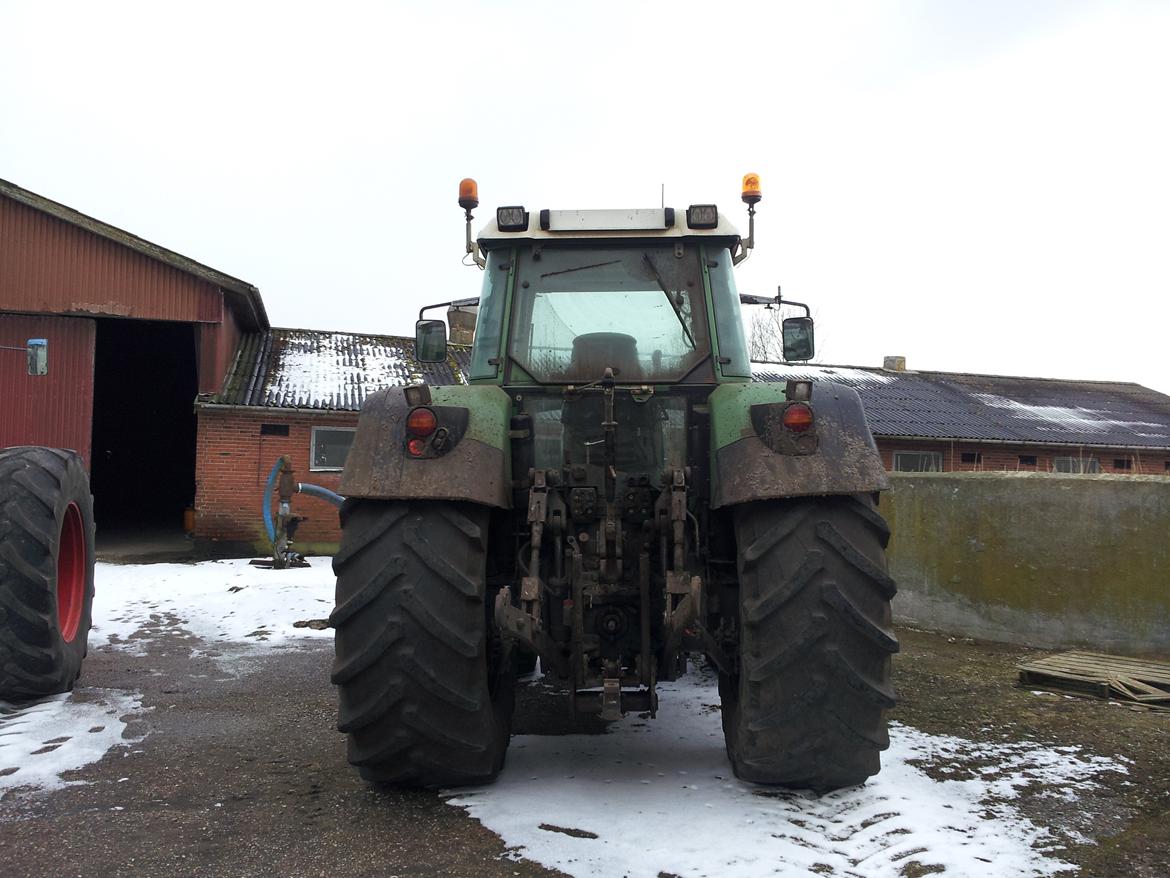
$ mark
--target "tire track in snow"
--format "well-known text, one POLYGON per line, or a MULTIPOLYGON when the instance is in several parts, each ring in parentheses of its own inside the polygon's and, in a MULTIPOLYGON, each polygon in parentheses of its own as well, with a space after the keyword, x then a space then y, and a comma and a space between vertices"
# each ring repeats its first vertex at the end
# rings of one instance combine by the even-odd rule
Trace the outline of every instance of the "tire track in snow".
POLYGON ((1021 792, 1038 784, 1071 799, 1095 785, 1095 775, 1127 771, 1120 762, 1088 754, 1075 747, 1052 748, 1029 742, 983 744, 894 725, 881 773, 865 785, 822 796, 745 784, 735 779, 725 758, 716 687, 710 679, 692 677, 660 686, 661 706, 656 721, 629 715, 605 736, 514 737, 504 771, 496 785, 443 794, 502 837, 511 852, 576 876, 707 876, 820 875, 902 878, 912 865, 950 876, 1044 876, 1073 868, 1050 853, 1070 837, 1024 818, 1015 802, 1021 792))

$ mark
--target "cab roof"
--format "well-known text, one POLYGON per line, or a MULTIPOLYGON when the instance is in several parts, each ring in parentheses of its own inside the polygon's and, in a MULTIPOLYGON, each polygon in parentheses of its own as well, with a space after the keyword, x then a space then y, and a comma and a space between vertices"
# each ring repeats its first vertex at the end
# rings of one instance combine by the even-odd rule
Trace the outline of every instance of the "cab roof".
POLYGON ((741 237, 737 229, 719 212, 713 227, 695 229, 690 222, 690 210, 661 207, 645 209, 557 210, 524 211, 523 218, 500 229, 499 221, 505 210, 519 212, 523 208, 500 208, 495 216, 478 234, 477 241, 481 249, 488 250, 522 240, 601 240, 657 238, 678 239, 689 237, 723 239, 730 247, 739 242, 741 237))

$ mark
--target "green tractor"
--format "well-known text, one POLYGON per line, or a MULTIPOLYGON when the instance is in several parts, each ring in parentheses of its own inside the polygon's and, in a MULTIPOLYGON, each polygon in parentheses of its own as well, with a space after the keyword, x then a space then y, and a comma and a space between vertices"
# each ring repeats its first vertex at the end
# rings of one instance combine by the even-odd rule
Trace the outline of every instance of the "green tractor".
MULTIPOLYGON (((480 784, 501 770, 510 733, 516 668, 534 656, 570 689, 574 711, 614 720, 629 711, 657 713, 656 684, 685 672, 687 653, 701 653, 718 672, 727 753, 736 775, 748 781, 824 791, 862 782, 879 770, 879 753, 889 745, 884 712, 894 704, 889 658, 899 647, 891 628, 892 581, 883 556, 889 532, 875 505, 888 482, 855 390, 828 382, 753 383, 740 304, 780 304, 780 299, 740 295, 732 271, 753 245, 758 177, 743 178, 750 232, 744 240, 712 204, 648 210, 540 210, 503 206, 473 243, 474 181, 464 180, 459 195, 467 220, 467 254, 484 272, 467 385, 390 388, 367 399, 342 479, 342 544, 333 564, 337 577, 335 682, 339 688, 339 729, 348 735, 348 759, 372 782, 418 786, 480 784)), ((782 322, 786 360, 809 360, 814 354, 808 309, 782 322)), ((438 363, 448 356, 444 323, 420 315, 415 337, 419 360, 438 363)))

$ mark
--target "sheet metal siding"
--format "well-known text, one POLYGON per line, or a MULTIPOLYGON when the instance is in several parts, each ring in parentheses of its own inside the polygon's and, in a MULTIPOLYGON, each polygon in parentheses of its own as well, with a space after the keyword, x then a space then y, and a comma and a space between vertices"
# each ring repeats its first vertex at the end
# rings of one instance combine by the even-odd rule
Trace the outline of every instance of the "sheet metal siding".
POLYGON ((223 322, 219 324, 197 324, 198 380, 198 393, 203 394, 217 394, 223 389, 225 379, 234 361, 241 336, 239 326, 231 309, 223 308, 223 322))
POLYGON ((94 380, 95 320, 67 317, 40 317, 0 314, 0 345, 23 347, 29 338, 46 338, 48 342, 48 375, 28 376, 26 355, 18 351, 0 350, 0 448, 15 445, 43 445, 77 450, 89 466, 92 423, 94 380))
POLYGON ((88 314, 192 322, 219 322, 222 311, 222 295, 217 287, 133 250, 0 195, 0 310, 65 314, 88 314))

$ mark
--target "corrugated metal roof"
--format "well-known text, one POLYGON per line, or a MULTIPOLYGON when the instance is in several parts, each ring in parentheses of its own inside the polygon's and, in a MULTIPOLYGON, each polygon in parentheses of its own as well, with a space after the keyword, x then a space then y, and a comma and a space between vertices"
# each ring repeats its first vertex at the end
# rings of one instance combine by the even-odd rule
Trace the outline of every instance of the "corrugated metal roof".
POLYGON ((447 364, 420 364, 414 357, 414 338, 277 328, 266 332, 247 335, 241 340, 239 351, 220 394, 200 400, 206 404, 358 411, 367 396, 386 387, 404 385, 416 373, 431 385, 464 383, 470 355, 466 346, 450 345, 447 364))
MULTIPOLYGON (((895 372, 877 368, 754 363, 756 381, 781 381, 793 378, 834 381, 857 389, 876 436, 934 439, 959 439, 1053 445, 1154 448, 1170 447, 1170 397, 1133 383, 1081 381, 935 372, 895 372)), ((244 337, 222 393, 202 402, 228 405, 358 411, 367 395, 386 387, 404 385, 414 373, 433 385, 464 383, 470 360, 468 347, 450 344, 447 364, 420 364, 413 357, 413 338, 292 329, 274 329, 244 337)))
POLYGON ((930 439, 963 439, 1034 444, 1149 448, 1170 446, 1170 397, 1133 383, 1084 381, 937 372, 897 372, 876 368, 755 363, 753 369, 756 381, 778 381, 794 378, 833 381, 855 388, 862 399, 874 435, 930 439))

